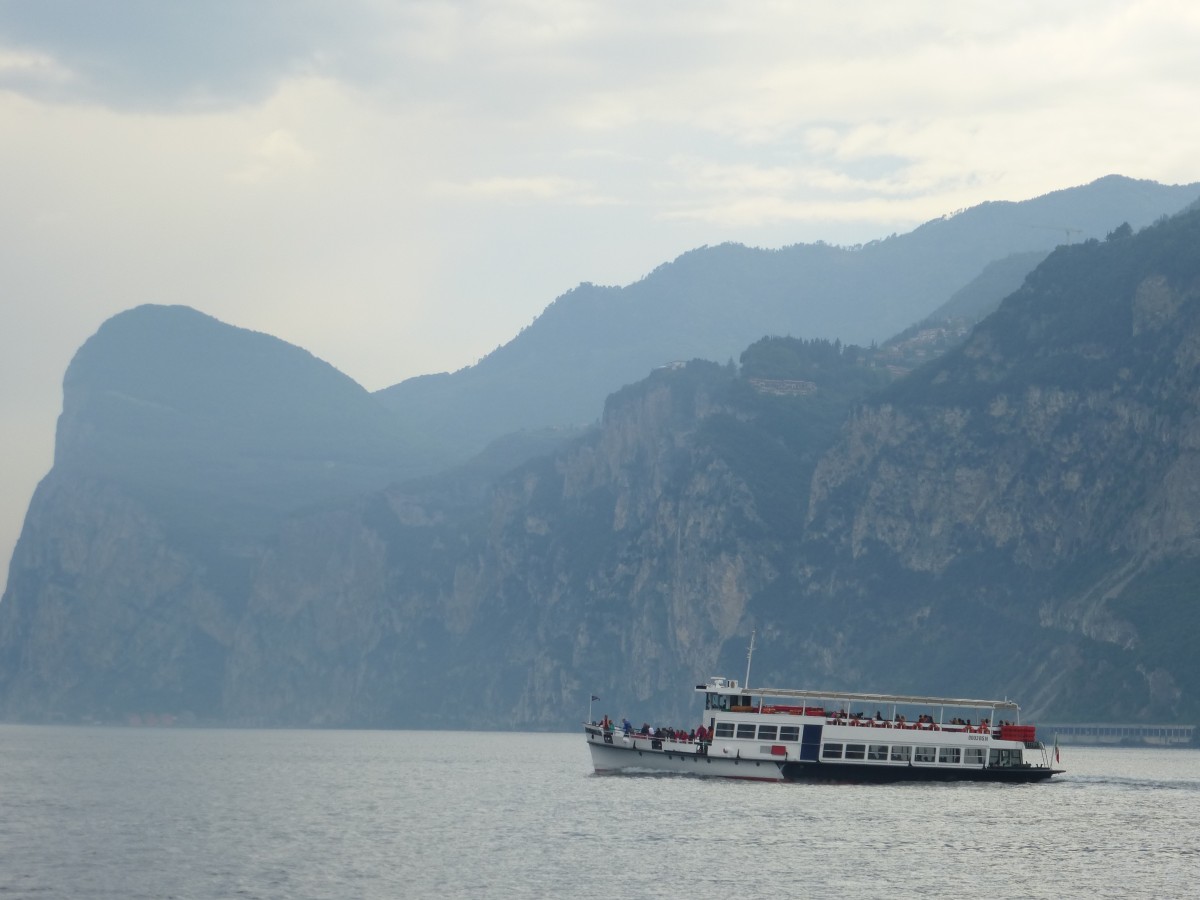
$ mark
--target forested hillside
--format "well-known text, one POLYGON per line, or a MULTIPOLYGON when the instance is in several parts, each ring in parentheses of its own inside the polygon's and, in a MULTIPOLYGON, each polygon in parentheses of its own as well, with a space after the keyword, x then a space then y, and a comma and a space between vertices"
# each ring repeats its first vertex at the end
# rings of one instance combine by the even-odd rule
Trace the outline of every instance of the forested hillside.
POLYGON ((463 460, 500 435, 519 430, 591 424, 598 418, 606 395, 640 379, 657 366, 698 357, 724 363, 766 334, 867 345, 882 343, 936 311, 972 322, 993 309, 1054 246, 1104 235, 1125 221, 1138 228, 1183 208, 1200 194, 1199 185, 1170 186, 1112 176, 1091 183, 1020 202, 986 203, 925 224, 911 232, 853 247, 803 243, 772 250, 730 244, 694 249, 659 267, 636 283, 620 287, 583 283, 559 297, 526 329, 474 365, 453 373, 421 376, 378 392, 385 404, 441 442, 449 459, 463 460))

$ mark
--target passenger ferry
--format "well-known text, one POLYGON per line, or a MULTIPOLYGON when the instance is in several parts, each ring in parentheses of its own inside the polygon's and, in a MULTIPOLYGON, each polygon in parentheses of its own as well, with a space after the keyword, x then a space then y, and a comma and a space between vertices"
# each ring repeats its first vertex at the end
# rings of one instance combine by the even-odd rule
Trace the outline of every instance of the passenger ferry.
POLYGON ((1048 750, 1036 737, 1035 726, 1020 724, 1020 708, 1013 701, 741 687, 737 681, 718 676, 694 688, 705 697, 704 723, 693 732, 633 728, 606 722, 584 724, 595 773, 669 773, 769 781, 897 782, 910 780, 1024 782, 1042 781, 1058 773, 1058 747, 1048 750))

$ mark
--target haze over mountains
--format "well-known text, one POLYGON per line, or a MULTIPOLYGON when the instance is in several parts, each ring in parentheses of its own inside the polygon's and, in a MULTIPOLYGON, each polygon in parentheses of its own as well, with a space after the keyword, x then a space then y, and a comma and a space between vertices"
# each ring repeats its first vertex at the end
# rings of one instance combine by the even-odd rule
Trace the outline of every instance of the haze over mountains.
POLYGON ((993 284, 982 307, 998 304, 1055 245, 1102 237, 1123 221, 1138 229, 1194 200, 1194 186, 1169 186, 1111 176, 1086 186, 1063 190, 1020 203, 990 202, 926 224, 911 232, 853 248, 806 243, 769 251, 731 244, 697 249, 661 266, 640 281, 622 288, 582 284, 553 302, 531 326, 473 366, 454 373, 416 377, 378 393, 388 406, 450 444, 474 451, 499 434, 524 429, 593 422, 606 395, 667 362, 697 358, 726 362, 765 334, 827 339, 862 345, 884 341, 926 317, 984 272, 1008 267, 1009 277, 993 284))
POLYGON ((693 251, 624 289, 583 285, 561 297, 515 339, 468 370, 412 380, 373 395, 302 350, 179 307, 139 307, 111 319, 79 351, 66 376, 55 463, 32 501, 0 610, 0 711, 9 718, 122 721, 133 715, 254 724, 567 728, 597 692, 621 708, 683 716, 693 678, 741 667, 750 628, 759 629, 756 681, 876 690, 962 691, 1020 696, 1035 715, 1175 721, 1198 712, 1200 676, 1172 636, 1195 633, 1200 475, 1193 458, 1200 315, 1200 213, 1173 214, 1196 199, 1200 186, 1167 187, 1115 177, 1020 204, 988 204, 858 249, 811 245, 766 252, 730 245, 693 251), (904 340, 871 347, 921 322, 904 340), (935 335, 928 323, 962 322, 935 335))

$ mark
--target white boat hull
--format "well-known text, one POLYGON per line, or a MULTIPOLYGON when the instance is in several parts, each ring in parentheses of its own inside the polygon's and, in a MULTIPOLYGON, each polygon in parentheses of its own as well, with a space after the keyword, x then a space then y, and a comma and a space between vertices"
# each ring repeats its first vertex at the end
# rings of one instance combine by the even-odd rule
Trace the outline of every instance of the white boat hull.
MULTIPOLYGON (((595 725, 585 725, 585 731, 596 774, 647 774, 656 773, 767 781, 891 782, 904 781, 982 781, 1018 783, 1044 780, 1060 771, 1046 765, 994 766, 938 762, 932 756, 926 761, 899 761, 884 751, 880 760, 835 761, 818 755, 815 746, 806 759, 801 745, 762 745, 757 742, 717 739, 709 743, 652 738, 638 734, 624 735, 619 731, 606 731, 595 725)), ((862 747, 887 751, 874 742, 889 741, 917 742, 917 748, 933 752, 937 745, 953 752, 956 761, 967 746, 993 746, 1020 747, 1020 743, 995 741, 988 735, 932 730, 868 729, 838 725, 817 725, 839 748, 843 741, 863 741, 862 747)))
POLYGON ((781 763, 768 760, 747 760, 698 753, 699 745, 666 741, 661 742, 662 750, 654 749, 651 738, 639 736, 625 737, 619 733, 606 735, 588 730, 588 744, 596 774, 646 774, 659 773, 769 781, 784 781, 781 763), (605 743, 606 736, 613 743, 605 743))

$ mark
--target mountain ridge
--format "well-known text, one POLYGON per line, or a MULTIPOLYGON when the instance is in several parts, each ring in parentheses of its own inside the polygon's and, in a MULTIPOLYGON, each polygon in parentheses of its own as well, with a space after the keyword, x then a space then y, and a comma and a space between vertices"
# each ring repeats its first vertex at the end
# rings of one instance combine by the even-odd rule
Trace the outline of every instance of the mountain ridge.
MULTIPOLYGON (((1200 632, 1195 590, 1200 587, 1200 383, 1200 211, 1137 230, 1116 226, 1106 238, 1060 247, 956 347, 897 379, 880 350, 821 340, 756 338, 733 365, 699 359, 659 369, 608 396, 598 425, 578 432, 530 434, 453 473, 403 480, 370 453, 410 453, 399 431, 363 451, 352 428, 340 428, 338 450, 372 471, 360 489, 325 468, 331 436, 304 419, 304 393, 274 395, 282 405, 248 444, 240 427, 262 420, 232 374, 224 391, 181 414, 205 367, 181 364, 171 380, 145 380, 161 363, 116 359, 147 341, 93 343, 70 379, 61 428, 65 456, 36 489, 0 607, 0 716, 22 720, 119 721, 148 713, 183 722, 334 727, 571 728, 595 692, 615 709, 656 711, 676 723, 693 715, 686 686, 707 673, 740 673, 750 632, 757 631, 756 679, 768 683, 938 694, 947 682, 964 692, 1022 697, 1029 715, 1182 722, 1200 713, 1200 681, 1187 638, 1200 632), (242 496, 260 470, 238 466, 257 439, 290 452, 264 495, 242 496), (203 489, 261 512, 253 529, 218 508, 194 506, 203 489), (88 367, 99 352, 138 376, 125 380, 88 367), (180 457, 154 458, 183 435, 203 436, 180 457), (173 468, 180 473, 176 493, 147 490, 173 468), (88 404, 97 395, 124 417, 102 421, 88 404), (300 494, 288 486, 315 471, 327 474, 300 494), (231 434, 205 434, 226 420, 231 434)), ((283 353, 362 411, 367 431, 395 414, 304 355, 283 353)), ((131 323, 216 328, 203 314, 153 308, 119 320, 117 331, 131 323)), ((276 345, 222 326, 251 374, 276 345)))
POLYGON ((640 379, 655 366, 696 357, 726 362, 763 335, 790 335, 866 345, 884 341, 927 316, 992 263, 1010 254, 1052 250, 1056 243, 1101 236, 1125 222, 1139 228, 1196 200, 1200 185, 1167 186, 1116 176, 1022 201, 993 201, 922 224, 912 231, 849 249, 815 242, 768 251, 731 243, 691 250, 627 286, 604 287, 585 282, 560 296, 528 327, 474 365, 451 373, 421 376, 378 391, 379 399, 403 416, 425 423, 442 442, 467 457, 501 434, 516 430, 593 423, 607 394, 640 379))

